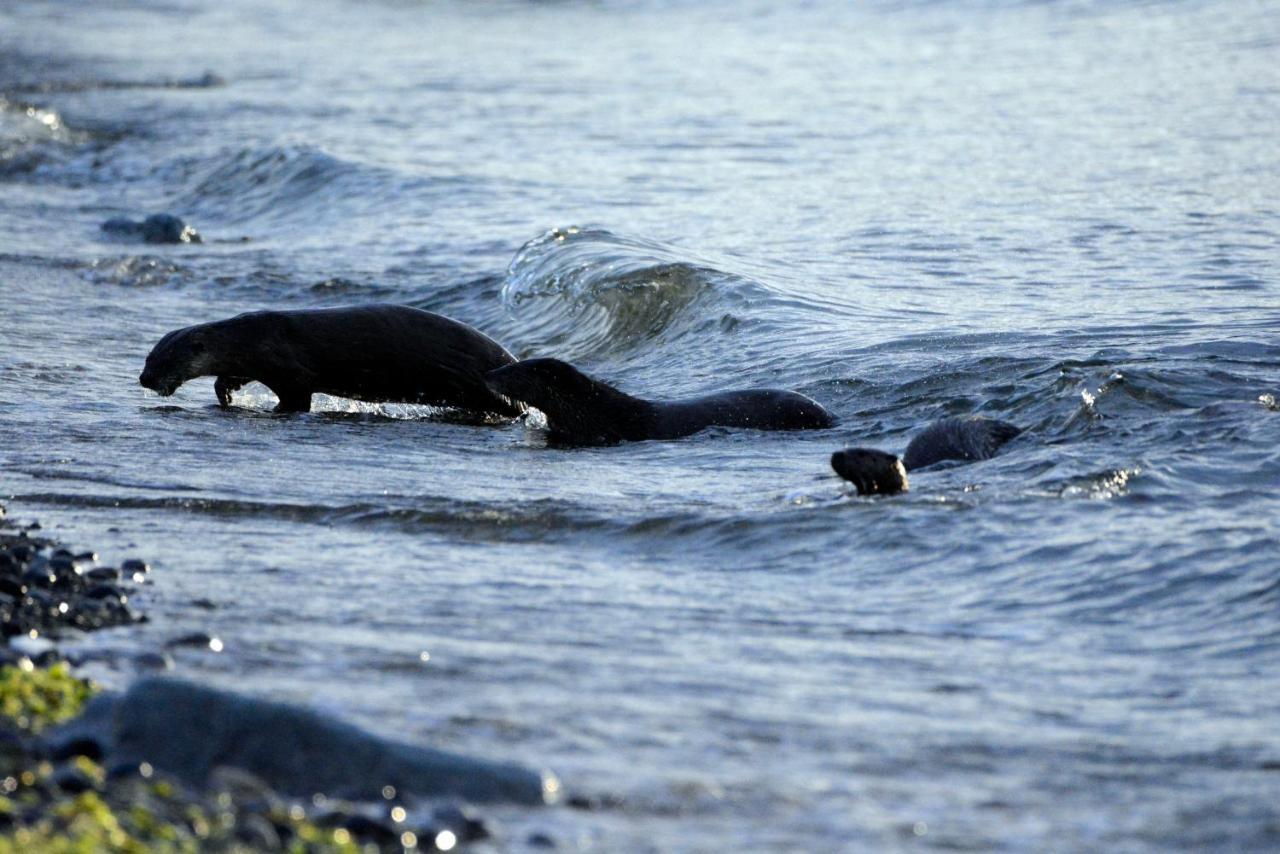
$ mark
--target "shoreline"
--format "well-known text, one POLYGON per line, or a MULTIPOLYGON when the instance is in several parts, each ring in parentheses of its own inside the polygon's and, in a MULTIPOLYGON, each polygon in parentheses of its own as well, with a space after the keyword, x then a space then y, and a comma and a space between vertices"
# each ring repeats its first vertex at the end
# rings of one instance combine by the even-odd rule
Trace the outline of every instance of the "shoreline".
MULTIPOLYGON (((147 620, 119 593, 124 611, 101 611, 112 619, 89 620, 107 595, 92 592, 110 580, 133 589, 152 582, 148 565, 134 557, 119 568, 99 566, 94 552, 73 550, 44 533, 38 520, 19 524, 0 503, 0 607, 6 620, 0 648, 0 741, 7 745, 0 762, 0 852, 79 844, 120 850, 130 844, 176 846, 176 850, 447 851, 491 838, 490 821, 478 815, 470 803, 508 802, 533 806, 556 803, 561 786, 553 775, 391 741, 311 710, 209 688, 179 678, 140 675, 124 692, 107 692, 77 674, 76 655, 63 655, 59 643, 90 632, 147 620)), ((173 669, 173 660, 160 658, 160 668, 173 669)), ((568 802, 584 809, 585 798, 568 802)))

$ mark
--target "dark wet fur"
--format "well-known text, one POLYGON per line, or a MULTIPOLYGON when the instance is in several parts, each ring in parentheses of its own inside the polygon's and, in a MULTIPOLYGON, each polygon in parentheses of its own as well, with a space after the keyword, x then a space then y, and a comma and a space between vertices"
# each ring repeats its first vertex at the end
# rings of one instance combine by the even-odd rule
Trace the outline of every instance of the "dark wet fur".
POLYGON ((875 449, 854 448, 834 453, 831 459, 832 468, 843 478, 853 483, 861 495, 880 494, 895 494, 909 489, 905 468, 899 458, 892 454, 875 449))
POLYGON ((977 461, 990 458, 1007 442, 1021 433, 1021 428, 1007 422, 980 416, 947 417, 931 424, 911 440, 902 457, 907 470, 917 470, 945 460, 977 461))
POLYGON ((555 359, 530 359, 488 373, 488 381, 494 391, 537 408, 546 415, 550 441, 558 444, 589 445, 653 439, 672 439, 690 435, 713 425, 769 430, 822 429, 834 426, 835 420, 820 404, 797 392, 769 389, 733 391, 676 401, 650 401, 630 396, 603 382, 590 378, 569 364, 555 359))
POLYGON ((516 361, 501 345, 469 326, 442 316, 406 306, 372 305, 331 309, 250 312, 225 320, 183 328, 166 334, 152 349, 140 378, 141 384, 164 395, 172 394, 182 383, 199 376, 216 376, 215 392, 221 405, 229 406, 232 391, 255 379, 269 388, 281 399, 277 411, 309 411, 312 393, 322 393, 368 402, 392 402, 436 405, 510 417, 518 416, 525 408, 491 391, 485 382, 485 372, 516 361))
POLYGON ((892 494, 908 490, 906 471, 913 471, 947 460, 973 461, 991 458, 1007 442, 1021 433, 1021 428, 1007 422, 980 416, 945 418, 931 424, 911 440, 901 460, 889 453, 873 449, 849 449, 833 454, 830 465, 837 474, 854 484, 860 494, 892 494))

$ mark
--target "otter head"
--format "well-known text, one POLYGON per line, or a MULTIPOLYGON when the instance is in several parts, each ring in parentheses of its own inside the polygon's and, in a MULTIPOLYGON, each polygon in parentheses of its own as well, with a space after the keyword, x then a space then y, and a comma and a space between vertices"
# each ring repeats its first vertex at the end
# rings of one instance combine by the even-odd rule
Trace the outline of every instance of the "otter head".
POLYGON ((895 494, 909 490, 906 470, 901 460, 893 454, 873 449, 855 448, 833 453, 831 460, 831 466, 837 474, 853 483, 861 495, 880 494, 895 494))
POLYGON ((552 358, 536 358, 522 361, 487 372, 485 378, 490 389, 495 393, 538 409, 546 416, 548 428, 557 440, 578 443, 616 442, 628 435, 623 425, 634 422, 644 404, 602 382, 592 379, 568 363, 552 358))
POLYGON ((206 325, 197 325, 173 331, 165 335, 153 348, 147 357, 144 368, 139 377, 140 384, 164 396, 171 396, 185 381, 218 372, 213 353, 213 335, 206 325))

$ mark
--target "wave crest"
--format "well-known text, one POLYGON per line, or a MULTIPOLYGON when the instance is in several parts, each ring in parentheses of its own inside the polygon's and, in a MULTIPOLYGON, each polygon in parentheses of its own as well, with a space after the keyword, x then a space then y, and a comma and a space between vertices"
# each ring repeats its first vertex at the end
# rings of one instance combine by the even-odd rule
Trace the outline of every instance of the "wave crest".
POLYGON ((500 292, 505 309, 519 320, 522 334, 533 349, 552 350, 565 359, 593 358, 620 353, 660 337, 671 338, 713 326, 732 329, 739 322, 731 310, 733 300, 745 301, 752 291, 765 292, 764 286, 693 260, 657 242, 621 237, 602 228, 556 228, 526 243, 513 258, 500 292))
POLYGON ((313 214, 320 203, 365 197, 378 181, 377 170, 342 160, 309 145, 291 145, 239 150, 224 155, 201 167, 193 165, 187 188, 171 205, 174 209, 195 211, 232 222, 243 222, 268 213, 273 217, 313 214))
POLYGON ((31 104, 12 102, 0 96, 0 176, 11 177, 31 172, 64 151, 68 144, 78 141, 76 136, 65 124, 57 112, 31 104))

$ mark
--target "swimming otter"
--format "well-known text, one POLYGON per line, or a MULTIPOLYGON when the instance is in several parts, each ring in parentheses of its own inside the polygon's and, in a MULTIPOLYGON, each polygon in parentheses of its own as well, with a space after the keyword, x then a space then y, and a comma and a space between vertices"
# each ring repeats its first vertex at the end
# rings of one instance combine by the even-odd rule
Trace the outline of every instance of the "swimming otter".
POLYGON ((576 445, 611 444, 626 441, 681 438, 711 426, 740 427, 767 430, 822 429, 834 426, 835 420, 818 402, 796 392, 771 389, 758 389, 724 392, 678 401, 650 401, 630 396, 603 382, 590 378, 566 362, 548 358, 535 358, 492 370, 485 376, 492 391, 541 410, 546 416, 551 443, 576 445))
POLYGON ((875 449, 857 448, 843 450, 832 454, 831 465, 837 474, 853 483, 860 494, 893 494, 909 490, 907 471, 921 468, 945 460, 981 460, 991 458, 1002 445, 1022 432, 1020 428, 1007 422, 980 416, 945 418, 933 423, 911 440, 901 459, 889 453, 875 449))
POLYGON ((312 393, 318 392, 369 402, 399 402, 463 408, 479 413, 513 417, 523 412, 525 407, 491 391, 485 381, 485 372, 515 362, 515 358, 496 342, 471 327, 440 315, 406 306, 381 304, 327 309, 249 312, 232 318, 183 328, 166 334, 151 351, 138 381, 166 397, 188 380, 201 376, 216 375, 215 391, 222 407, 230 405, 232 391, 256 379, 279 396, 278 412, 309 412, 312 393))

